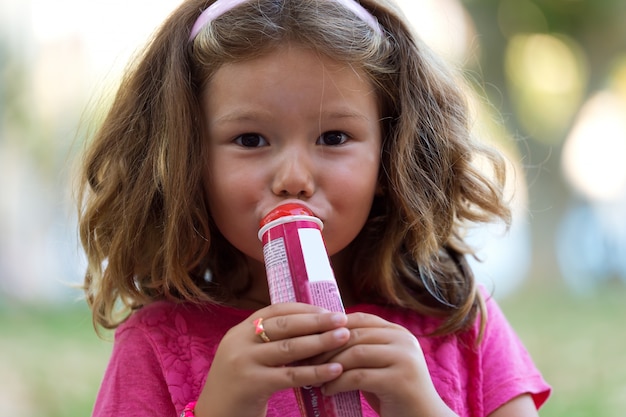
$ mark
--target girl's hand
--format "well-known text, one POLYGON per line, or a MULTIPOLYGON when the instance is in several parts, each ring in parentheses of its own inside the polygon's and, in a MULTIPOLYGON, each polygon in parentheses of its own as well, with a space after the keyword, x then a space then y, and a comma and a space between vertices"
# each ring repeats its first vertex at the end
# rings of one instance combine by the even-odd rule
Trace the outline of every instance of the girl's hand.
POLYGON ((323 394, 330 395, 345 391, 360 390, 374 410, 382 417, 437 416, 457 416, 447 406, 435 390, 418 340, 406 328, 370 314, 356 313, 348 315, 347 327, 351 333, 349 342, 342 346, 338 351, 318 357, 315 362, 328 362, 341 364, 343 372, 339 377, 323 385, 323 394))
POLYGON ((332 313, 315 306, 299 303, 282 303, 269 306, 256 312, 244 321, 228 331, 219 345, 204 387, 196 406, 196 417, 220 416, 255 417, 265 416, 268 400, 273 393, 284 389, 308 385, 320 385, 336 378, 342 373, 342 367, 333 360, 318 364, 302 366, 290 366, 295 362, 341 348, 350 339, 350 333, 345 327, 347 320, 346 314, 332 313), (263 327, 271 341, 266 343, 256 334, 253 322, 257 318, 263 318, 263 327))

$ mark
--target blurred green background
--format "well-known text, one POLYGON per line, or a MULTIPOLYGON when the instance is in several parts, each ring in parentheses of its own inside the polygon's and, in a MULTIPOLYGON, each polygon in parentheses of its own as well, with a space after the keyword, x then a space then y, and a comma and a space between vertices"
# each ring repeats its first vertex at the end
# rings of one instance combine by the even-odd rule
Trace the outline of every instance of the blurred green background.
MULTIPOLYGON (((543 417, 566 416, 623 417, 626 404, 626 218, 626 0, 402 0, 402 6, 426 41, 452 64, 462 67, 472 87, 470 101, 475 113, 477 134, 500 147, 510 159, 515 223, 506 235, 497 227, 482 228, 470 235, 485 262, 474 264, 478 277, 497 298, 555 391, 541 413, 543 417)), ((96 338, 89 314, 77 286, 85 264, 76 239, 75 216, 71 192, 74 160, 90 127, 115 86, 128 57, 181 0, 61 0, 0 0, 0 359, 0 415, 68 417, 89 415, 112 344, 96 338)))

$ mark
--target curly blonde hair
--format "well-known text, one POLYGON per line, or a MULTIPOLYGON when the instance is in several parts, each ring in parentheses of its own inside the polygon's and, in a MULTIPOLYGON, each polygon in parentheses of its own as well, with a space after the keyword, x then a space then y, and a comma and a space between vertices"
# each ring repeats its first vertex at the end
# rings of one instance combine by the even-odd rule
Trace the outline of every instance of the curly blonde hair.
POLYGON ((355 261, 350 271, 358 301, 395 305, 442 318, 438 334, 462 330, 484 311, 483 302, 465 257, 474 253, 463 239, 464 224, 510 219, 510 212, 503 198, 505 165, 498 153, 471 138, 466 98, 458 78, 436 59, 412 30, 398 8, 387 0, 363 0, 359 2, 380 22, 381 34, 333 1, 289 0, 257 0, 244 3, 207 25, 191 43, 188 34, 199 13, 213 1, 187 0, 168 18, 125 74, 110 110, 88 146, 83 159, 78 199, 80 236, 88 261, 84 287, 95 325, 115 329, 131 311, 159 298, 196 302, 219 302, 241 294, 249 284, 249 272, 241 254, 221 236, 211 220, 202 183, 202 172, 206 163, 199 98, 207 82, 222 64, 261 56, 284 42, 298 42, 367 73, 376 88, 381 102, 383 133, 380 175, 381 195, 376 198, 366 225, 349 247, 355 261), (474 165, 477 158, 490 162, 494 176, 487 177, 474 165), (208 270, 213 279, 205 279, 208 270))

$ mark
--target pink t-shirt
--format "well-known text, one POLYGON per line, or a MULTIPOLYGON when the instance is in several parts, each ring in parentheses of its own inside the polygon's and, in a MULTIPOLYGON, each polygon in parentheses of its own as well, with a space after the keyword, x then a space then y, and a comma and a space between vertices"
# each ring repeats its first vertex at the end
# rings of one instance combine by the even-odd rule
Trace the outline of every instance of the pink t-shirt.
MULTIPOLYGON (((220 340, 230 328, 246 319, 253 312, 223 306, 209 305, 199 306, 166 302, 156 302, 137 311, 116 330, 113 352, 95 404, 93 416, 137 417, 154 416, 177 417, 186 404, 198 398, 220 340)), ((550 389, 493 299, 487 301, 488 315, 484 337, 478 348, 475 343, 478 332, 478 326, 460 334, 437 337, 422 336, 435 328, 438 321, 403 309, 371 305, 360 305, 350 308, 348 312, 359 311, 374 314, 405 327, 418 337, 435 387, 444 401, 461 417, 484 417, 508 401, 522 394, 531 393, 537 408, 549 397, 550 389)), ((300 417, 293 390, 277 392, 269 401, 267 417, 300 417)), ((363 417, 377 416, 363 398, 363 417)))

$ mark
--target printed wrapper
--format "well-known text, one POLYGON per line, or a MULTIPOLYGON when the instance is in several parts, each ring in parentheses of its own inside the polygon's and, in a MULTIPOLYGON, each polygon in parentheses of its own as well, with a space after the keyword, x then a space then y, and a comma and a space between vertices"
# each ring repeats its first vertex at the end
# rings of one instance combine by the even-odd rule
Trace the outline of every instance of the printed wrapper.
MULTIPOLYGON (((322 222, 315 217, 304 215, 292 215, 276 219, 263 226, 259 234, 263 244, 263 249, 271 302, 273 303, 298 301, 320 306, 330 311, 345 312, 336 282, 328 257, 321 233, 322 222)), ((295 389, 302 417, 362 417, 359 391, 342 393, 332 396, 324 396, 319 387, 305 387, 295 389)))

